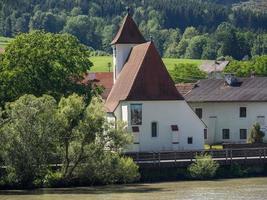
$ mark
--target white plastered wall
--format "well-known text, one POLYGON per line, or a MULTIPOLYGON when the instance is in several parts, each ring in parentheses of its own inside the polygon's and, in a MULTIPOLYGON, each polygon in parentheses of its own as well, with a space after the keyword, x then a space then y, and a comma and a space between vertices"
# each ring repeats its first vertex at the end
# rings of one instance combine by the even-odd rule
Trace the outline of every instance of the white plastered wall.
POLYGON ((267 112, 267 102, 217 102, 219 103, 213 102, 208 102, 204 103, 188 103, 193 109, 198 108, 202 108, 202 119, 208 127, 208 138, 205 142, 209 144, 228 142, 237 143, 245 143, 247 140, 240 140, 240 129, 247 129, 247 133, 249 136, 249 132, 253 124, 259 121, 258 116, 264 117, 261 125, 265 133, 265 141, 267 141, 267 128, 266 124, 267 112), (222 140, 222 129, 230 129, 230 140, 222 140), (240 118, 240 107, 246 107, 247 113, 247 117, 243 118, 240 118))
POLYGON ((199 119, 190 107, 185 101, 145 101, 129 102, 125 101, 120 103, 115 112, 114 112, 118 120, 127 118, 128 128, 129 126, 130 131, 132 127, 131 124, 130 105, 138 103, 138 104, 142 104, 142 123, 139 127, 140 132, 138 134, 137 139, 135 136, 135 142, 140 144, 135 144, 127 151, 140 151, 144 152, 151 151, 157 152, 162 151, 185 150, 202 149, 204 148, 204 136, 203 132, 206 127, 204 123, 199 119), (158 122, 158 137, 152 137, 151 132, 151 122, 158 122), (178 133, 178 138, 172 134, 177 134, 177 132, 171 130, 171 125, 178 125, 179 130, 178 133), (122 116, 122 107, 125 111, 125 107, 127 107, 128 113, 128 117, 122 116), (188 137, 193 137, 193 144, 188 144, 188 137), (177 142, 178 140, 178 144, 173 144, 173 142, 177 142))

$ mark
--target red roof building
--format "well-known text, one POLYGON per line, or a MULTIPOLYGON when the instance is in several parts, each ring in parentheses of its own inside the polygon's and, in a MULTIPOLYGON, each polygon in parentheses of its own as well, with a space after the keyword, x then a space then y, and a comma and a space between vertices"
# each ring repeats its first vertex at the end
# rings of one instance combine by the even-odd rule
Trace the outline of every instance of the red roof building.
POLYGON ((171 100, 184 100, 183 96, 177 90, 174 83, 169 74, 162 60, 152 41, 133 47, 128 59, 118 77, 108 97, 105 105, 109 112, 113 112, 116 108, 120 101, 132 101, 171 100))

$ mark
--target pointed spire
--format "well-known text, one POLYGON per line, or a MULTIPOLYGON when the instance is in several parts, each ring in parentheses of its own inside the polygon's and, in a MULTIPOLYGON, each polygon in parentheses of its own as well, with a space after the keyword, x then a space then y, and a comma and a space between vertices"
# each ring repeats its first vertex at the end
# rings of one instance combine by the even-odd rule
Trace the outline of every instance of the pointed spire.
POLYGON ((122 25, 111 43, 112 45, 117 44, 138 44, 145 43, 146 41, 138 28, 138 27, 132 18, 130 14, 130 8, 127 8, 127 14, 124 18, 122 25))

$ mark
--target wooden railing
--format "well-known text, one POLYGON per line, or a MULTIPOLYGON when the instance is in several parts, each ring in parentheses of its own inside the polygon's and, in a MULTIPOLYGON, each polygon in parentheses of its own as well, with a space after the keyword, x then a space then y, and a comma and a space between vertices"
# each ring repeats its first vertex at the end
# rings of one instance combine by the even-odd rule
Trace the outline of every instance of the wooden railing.
POLYGON ((211 150, 189 151, 181 151, 159 152, 143 152, 127 153, 124 155, 131 157, 136 163, 155 162, 162 162, 166 161, 173 162, 183 162, 194 161, 196 155, 206 154, 211 155, 214 160, 233 160, 258 159, 267 159, 267 148, 250 148, 246 149, 242 148, 243 149, 231 149, 215 150, 211 150))

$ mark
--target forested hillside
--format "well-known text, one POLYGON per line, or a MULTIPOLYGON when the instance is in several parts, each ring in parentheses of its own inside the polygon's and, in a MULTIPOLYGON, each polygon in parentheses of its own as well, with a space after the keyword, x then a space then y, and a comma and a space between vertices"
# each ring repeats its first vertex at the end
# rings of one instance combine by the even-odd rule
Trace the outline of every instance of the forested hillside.
POLYGON ((134 17, 144 35, 148 40, 152 36, 155 43, 163 56, 168 57, 203 59, 215 59, 221 56, 230 56, 236 59, 242 59, 245 57, 266 54, 267 50, 267 13, 248 8, 250 7, 234 6, 244 2, 243 0, 133 0, 27 0, 2 0, 0 3, 0 36, 13 37, 20 33, 38 29, 55 33, 63 32, 73 34, 84 44, 96 50, 102 51, 109 54, 111 50, 109 43, 116 32, 121 21, 126 12, 126 7, 129 6, 134 17))

